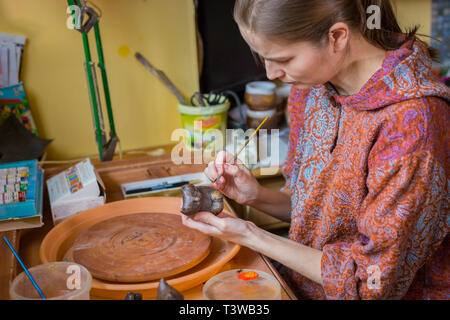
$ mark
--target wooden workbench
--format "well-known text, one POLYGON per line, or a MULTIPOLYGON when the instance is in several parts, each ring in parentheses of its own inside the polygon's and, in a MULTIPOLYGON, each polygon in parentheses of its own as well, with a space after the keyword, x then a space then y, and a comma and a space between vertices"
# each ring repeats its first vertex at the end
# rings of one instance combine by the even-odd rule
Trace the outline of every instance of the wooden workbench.
MULTIPOLYGON (((121 184, 129 182, 179 175, 203 171, 206 165, 202 164, 186 165, 174 165, 170 158, 170 153, 157 156, 152 156, 93 163, 105 185, 107 202, 122 200, 123 198, 120 188, 121 184)), ((53 226, 47 191, 45 186, 44 195, 44 205, 43 214, 44 226, 40 228, 30 229, 0 233, 0 235, 6 234, 19 253, 28 268, 40 264, 39 251, 40 245, 43 239, 53 226)), ((268 259, 260 254, 247 248, 242 247, 238 254, 224 266, 220 272, 232 269, 251 268, 261 270, 273 275, 279 280, 282 287, 282 299, 296 299, 293 293, 280 276, 268 259)), ((13 278, 22 271, 9 250, 5 243, 0 243, 0 299, 9 299, 9 286, 13 278)), ((45 180, 68 168, 71 164, 60 165, 44 168, 44 176, 45 180)), ((191 300, 202 299, 202 284, 183 293, 186 299, 191 300)))

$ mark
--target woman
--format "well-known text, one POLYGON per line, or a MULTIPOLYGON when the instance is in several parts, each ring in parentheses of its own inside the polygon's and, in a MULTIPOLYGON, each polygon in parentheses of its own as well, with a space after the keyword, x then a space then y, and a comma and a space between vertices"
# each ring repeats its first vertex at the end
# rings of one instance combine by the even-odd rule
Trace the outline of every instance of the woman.
POLYGON ((450 90, 432 76, 430 69, 434 52, 415 37, 415 31, 406 34, 401 32, 389 0, 236 0, 234 16, 242 35, 252 50, 264 60, 268 78, 293 84, 288 108, 291 124, 288 159, 281 170, 288 183, 280 192, 261 187, 243 163, 225 164, 233 155, 219 152, 215 162, 210 163, 204 172, 212 179, 224 173, 214 186, 228 197, 291 223, 288 240, 258 228, 252 223, 221 214, 217 217, 203 211, 193 218, 183 217, 183 224, 208 234, 246 246, 276 260, 290 269, 289 280, 299 297, 305 299, 450 299, 449 278, 449 179, 450 175, 448 127, 450 122, 450 90), (380 7, 381 29, 367 29, 367 9, 372 4, 380 7))

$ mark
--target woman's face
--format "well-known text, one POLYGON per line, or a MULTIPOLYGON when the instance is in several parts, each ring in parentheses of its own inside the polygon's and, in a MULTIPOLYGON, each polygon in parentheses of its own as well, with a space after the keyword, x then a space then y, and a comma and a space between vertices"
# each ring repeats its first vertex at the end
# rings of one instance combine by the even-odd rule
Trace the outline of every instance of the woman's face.
POLYGON ((283 82, 291 84, 300 89, 306 89, 316 85, 324 84, 332 79, 339 71, 343 56, 342 52, 336 52, 331 45, 315 46, 309 42, 284 43, 267 39, 247 30, 241 29, 241 34, 252 50, 258 54, 264 61, 268 80, 273 80, 277 78, 283 82))

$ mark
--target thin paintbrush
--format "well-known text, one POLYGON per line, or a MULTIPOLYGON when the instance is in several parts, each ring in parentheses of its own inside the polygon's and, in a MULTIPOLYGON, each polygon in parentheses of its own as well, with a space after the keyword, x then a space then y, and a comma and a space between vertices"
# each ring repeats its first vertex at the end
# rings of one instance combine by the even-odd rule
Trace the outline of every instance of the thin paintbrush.
POLYGON ((3 236, 3 238, 7 245, 10 249, 22 267, 28 277, 37 291, 41 297, 42 299, 46 299, 46 298, 42 291, 24 264, 20 258, 17 253, 12 246, 6 236, 3 236))
MULTIPOLYGON (((232 161, 231 164, 233 164, 236 160, 240 153, 247 145, 256 134, 264 123, 266 122, 269 117, 270 116, 266 116, 265 118, 244 144, 234 156, 232 161)), ((216 179, 211 182, 215 183, 222 175, 221 173, 220 175, 216 177, 216 179)))

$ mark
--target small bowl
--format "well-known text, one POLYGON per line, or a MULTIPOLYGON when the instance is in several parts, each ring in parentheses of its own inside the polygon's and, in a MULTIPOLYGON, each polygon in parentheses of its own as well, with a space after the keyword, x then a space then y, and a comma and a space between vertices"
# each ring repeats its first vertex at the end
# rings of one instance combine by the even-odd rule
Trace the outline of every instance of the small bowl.
POLYGON ((203 295, 206 300, 281 300, 281 287, 278 281, 272 276, 260 270, 248 269, 233 269, 216 275, 206 282, 203 288, 203 295), (254 274, 258 276, 255 278, 245 276, 254 274))

